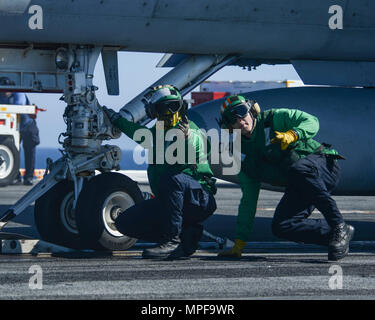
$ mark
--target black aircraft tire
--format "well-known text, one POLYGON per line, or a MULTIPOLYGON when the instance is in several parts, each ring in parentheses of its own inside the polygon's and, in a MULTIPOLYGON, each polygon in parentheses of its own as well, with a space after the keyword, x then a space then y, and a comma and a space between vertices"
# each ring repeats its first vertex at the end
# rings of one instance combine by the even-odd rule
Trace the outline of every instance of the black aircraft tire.
POLYGON ((19 173, 20 161, 20 157, 19 152, 16 147, 11 138, 0 138, 0 187, 6 186, 12 183, 17 177, 19 173))
POLYGON ((74 187, 72 181, 64 180, 57 184, 35 201, 34 214, 35 223, 42 240, 63 246, 76 249, 83 249, 84 247, 81 241, 76 225, 74 212, 71 210, 73 205, 74 195, 74 187))
POLYGON ((114 222, 118 214, 133 205, 143 200, 142 194, 137 184, 133 180, 126 176, 118 173, 109 172, 98 175, 89 180, 81 192, 78 199, 76 209, 76 219, 80 237, 87 247, 97 250, 126 250, 133 246, 137 240, 121 234, 115 227, 114 222))

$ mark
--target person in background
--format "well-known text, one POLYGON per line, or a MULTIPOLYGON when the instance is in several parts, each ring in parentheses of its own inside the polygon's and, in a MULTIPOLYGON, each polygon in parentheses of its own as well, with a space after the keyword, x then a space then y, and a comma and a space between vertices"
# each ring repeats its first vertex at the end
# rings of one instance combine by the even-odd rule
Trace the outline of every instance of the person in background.
MULTIPOLYGON (((35 167, 36 147, 40 142, 39 134, 39 130, 37 126, 36 119, 36 115, 21 114, 20 119, 20 137, 22 145, 24 151, 25 167, 25 174, 23 180, 23 184, 28 186, 33 185, 33 179, 35 167)), ((19 92, 2 92, 0 95, 0 104, 25 105, 29 105, 31 104, 28 98, 25 93, 19 92)), ((7 86, 14 86, 15 82, 6 77, 2 77, 0 80, 0 85, 7 86)), ((12 183, 17 184, 22 183, 21 176, 20 174, 17 179, 12 183)))

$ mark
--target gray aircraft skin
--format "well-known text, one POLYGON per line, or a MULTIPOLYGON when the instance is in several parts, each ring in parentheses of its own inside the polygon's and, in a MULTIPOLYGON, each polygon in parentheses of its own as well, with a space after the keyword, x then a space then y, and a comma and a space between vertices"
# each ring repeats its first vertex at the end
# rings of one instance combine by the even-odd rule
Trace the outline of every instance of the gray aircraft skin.
MULTIPOLYGON (((287 0, 283 1, 265 0, 213 0, 209 1, 163 0, 111 0, 50 1, 46 0, 1 0, 0 5, 0 49, 26 48, 25 53, 32 49, 49 50, 70 45, 88 45, 112 48, 117 51, 167 52, 179 55, 221 55, 238 57, 230 63, 250 68, 261 64, 293 64, 305 84, 353 87, 375 87, 375 2, 366 0, 328 1, 287 0)), ((270 107, 294 107, 311 112, 319 118, 321 125, 319 140, 331 143, 349 159, 343 164, 345 173, 338 189, 338 194, 375 194, 375 161, 372 155, 375 145, 370 136, 374 96, 372 89, 306 88, 299 90, 260 92, 248 95, 261 101, 263 109, 270 107)), ((210 121, 200 121, 199 113, 219 114, 220 101, 207 104, 189 113, 204 129, 218 127, 213 117, 209 117, 210 121)), ((0 67, 5 66, 11 54, 0 59, 0 67)), ((22 58, 12 64, 15 70, 19 61, 22 70, 22 58)), ((139 121, 144 114, 142 110, 140 117, 133 116, 133 121, 139 121)), ((169 66, 177 66, 179 61, 169 66)))
POLYGON ((312 1, 302 0, 286 0, 282 1, 268 0, 214 0, 208 1, 194 0, 190 1, 182 0, 79 0, 75 1, 67 0, 52 1, 46 0, 1 0, 0 5, 0 43, 13 45, 30 44, 51 46, 72 43, 117 46, 126 51, 139 51, 199 54, 239 54, 254 59, 267 60, 308 60, 312 59, 344 61, 375 61, 375 43, 369 39, 375 39, 375 2, 366 0, 337 0, 333 1, 321 0, 312 1), (333 5, 340 5, 343 10, 343 28, 332 30, 329 26, 330 13, 329 8, 333 5), (30 29, 29 22, 35 12, 30 8, 34 5, 41 6, 43 13, 41 29, 30 29))

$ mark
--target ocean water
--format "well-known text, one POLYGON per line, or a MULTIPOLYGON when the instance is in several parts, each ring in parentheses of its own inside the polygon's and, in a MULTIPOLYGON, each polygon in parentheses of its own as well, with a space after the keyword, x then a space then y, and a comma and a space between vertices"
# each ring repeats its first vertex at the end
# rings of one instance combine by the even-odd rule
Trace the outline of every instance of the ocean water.
MULTIPOLYGON (((60 158, 61 154, 57 148, 50 148, 36 147, 36 160, 35 169, 45 169, 46 165, 46 159, 49 157, 54 161, 60 158)), ((134 162, 133 157, 133 150, 122 150, 122 159, 120 165, 121 170, 147 170, 147 164, 138 165, 134 162)), ((21 168, 24 168, 24 156, 22 148, 20 153, 21 159, 21 168)))

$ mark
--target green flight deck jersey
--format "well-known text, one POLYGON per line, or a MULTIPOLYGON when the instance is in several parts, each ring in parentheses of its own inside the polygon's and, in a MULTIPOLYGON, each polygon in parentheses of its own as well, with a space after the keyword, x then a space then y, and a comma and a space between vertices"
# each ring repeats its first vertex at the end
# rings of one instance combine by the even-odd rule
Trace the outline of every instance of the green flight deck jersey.
MULTIPOLYGON (((147 130, 152 139, 152 143, 149 147, 149 152, 152 152, 152 164, 149 162, 147 173, 152 193, 157 197, 159 193, 160 179, 164 173, 169 173, 174 174, 183 173, 192 177, 201 184, 204 189, 215 194, 216 190, 215 182, 212 178, 213 174, 208 162, 210 150, 210 145, 207 138, 195 123, 189 120, 190 134, 189 138, 185 142, 185 160, 183 163, 167 164, 165 157, 168 146, 172 143, 176 141, 176 136, 172 142, 165 141, 165 138, 169 130, 178 128, 178 123, 172 128, 165 130, 158 130, 155 126, 151 128, 134 123, 124 118, 119 118, 114 123, 118 128, 130 138, 133 139, 135 132, 140 129, 147 130), (160 140, 164 140, 164 149, 160 150, 160 140), (194 157, 188 157, 188 150, 190 150, 190 154, 194 154, 194 157)), ((144 141, 137 141, 135 142, 143 143, 144 141)))
POLYGON ((242 193, 242 196, 238 210, 236 235, 236 239, 247 241, 251 232, 256 211, 260 188, 262 182, 277 186, 287 186, 287 169, 294 163, 310 154, 319 152, 325 154, 329 154, 338 155, 337 151, 329 148, 312 139, 319 131, 319 122, 316 117, 300 110, 290 109, 282 109, 271 109, 260 113, 256 120, 256 125, 250 139, 241 135, 241 170, 238 177, 242 193), (275 136, 275 131, 282 132, 286 132, 293 129, 298 135, 298 140, 294 143, 290 144, 286 150, 281 150, 280 143, 269 143, 275 136))

